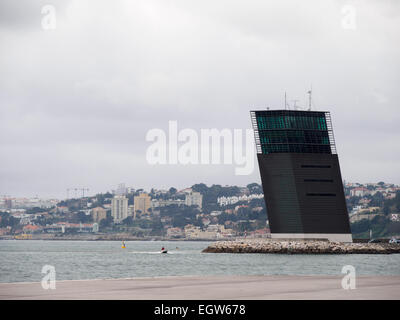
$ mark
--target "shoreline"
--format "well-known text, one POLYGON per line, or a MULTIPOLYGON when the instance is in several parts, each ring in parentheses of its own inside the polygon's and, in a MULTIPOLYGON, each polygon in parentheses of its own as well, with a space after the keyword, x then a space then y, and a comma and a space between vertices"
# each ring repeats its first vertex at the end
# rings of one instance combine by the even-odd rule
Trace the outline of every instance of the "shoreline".
MULTIPOLYGON (((202 242, 207 241, 205 242, 219 241, 215 239, 188 239, 184 238, 176 239, 158 237, 144 238, 128 236, 119 235, 111 236, 106 236, 102 235, 100 236, 58 236, 40 237, 20 238, 16 238, 13 236, 4 236, 0 237, 0 241, 3 240, 33 240, 66 241, 150 241, 148 242, 155 241, 165 241, 180 242, 191 241, 202 242)), ((230 239, 225 238, 220 240, 224 241, 228 240, 230 239)))

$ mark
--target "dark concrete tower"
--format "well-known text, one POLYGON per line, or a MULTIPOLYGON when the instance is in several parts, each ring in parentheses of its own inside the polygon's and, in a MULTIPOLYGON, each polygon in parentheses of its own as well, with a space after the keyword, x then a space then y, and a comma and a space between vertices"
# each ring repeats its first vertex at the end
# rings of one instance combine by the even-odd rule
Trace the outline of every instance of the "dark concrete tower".
POLYGON ((272 238, 295 238, 328 239, 334 241, 352 242, 352 239, 342 180, 329 112, 315 111, 273 110, 251 111, 251 118, 255 135, 257 155, 272 238))

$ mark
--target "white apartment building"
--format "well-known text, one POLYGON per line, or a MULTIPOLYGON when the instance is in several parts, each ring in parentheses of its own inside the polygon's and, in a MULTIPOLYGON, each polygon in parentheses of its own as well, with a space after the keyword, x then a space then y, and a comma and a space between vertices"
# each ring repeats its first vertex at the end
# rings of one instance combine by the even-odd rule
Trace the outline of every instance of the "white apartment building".
POLYGON ((202 200, 203 196, 198 192, 190 192, 186 194, 185 199, 185 205, 189 206, 196 205, 198 206, 201 211, 202 207, 202 200))
POLYGON ((352 196, 363 197, 365 195, 370 193, 368 189, 363 187, 357 187, 359 188, 355 188, 351 190, 350 191, 350 195, 352 196))
POLYGON ((176 205, 180 206, 184 204, 185 204, 185 202, 184 200, 176 199, 177 200, 170 199, 166 200, 158 199, 152 199, 151 202, 151 208, 153 209, 161 207, 163 207, 171 205, 176 205))
POLYGON ((119 223, 123 220, 128 217, 128 199, 124 196, 115 196, 112 200, 111 207, 111 213, 115 223, 119 223))

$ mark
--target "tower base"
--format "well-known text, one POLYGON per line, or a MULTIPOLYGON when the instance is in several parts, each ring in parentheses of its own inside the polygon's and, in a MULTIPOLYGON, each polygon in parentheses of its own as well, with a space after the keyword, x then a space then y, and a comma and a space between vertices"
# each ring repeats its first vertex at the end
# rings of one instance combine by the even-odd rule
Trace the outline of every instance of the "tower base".
POLYGON ((271 238, 274 239, 311 239, 320 240, 324 239, 329 241, 340 242, 352 242, 352 234, 326 234, 308 233, 304 234, 298 233, 271 233, 271 238))

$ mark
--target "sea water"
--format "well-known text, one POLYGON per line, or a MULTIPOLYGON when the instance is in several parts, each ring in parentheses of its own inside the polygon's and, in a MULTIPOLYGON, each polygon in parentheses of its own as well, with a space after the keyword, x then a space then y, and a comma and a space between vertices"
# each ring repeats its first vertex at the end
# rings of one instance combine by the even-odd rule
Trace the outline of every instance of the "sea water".
POLYGON ((342 268, 346 265, 354 265, 357 275, 400 275, 400 254, 383 255, 379 254, 320 255, 300 254, 242 254, 220 253, 201 253, 211 242, 195 241, 125 241, 126 248, 121 248, 122 243, 118 241, 92 241, 30 240, 0 240, 0 282, 39 282, 43 278, 42 269, 46 264, 55 267, 57 280, 105 279, 118 278, 147 277, 197 275, 342 275, 342 268), (169 250, 165 255, 161 253, 162 246, 169 250))

